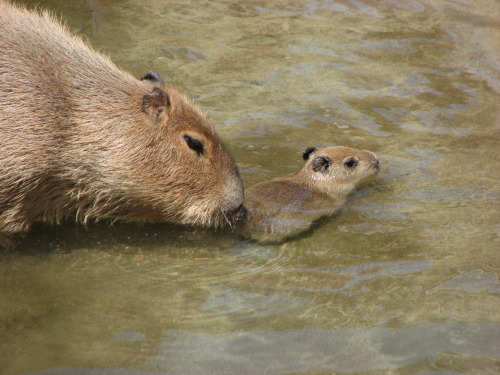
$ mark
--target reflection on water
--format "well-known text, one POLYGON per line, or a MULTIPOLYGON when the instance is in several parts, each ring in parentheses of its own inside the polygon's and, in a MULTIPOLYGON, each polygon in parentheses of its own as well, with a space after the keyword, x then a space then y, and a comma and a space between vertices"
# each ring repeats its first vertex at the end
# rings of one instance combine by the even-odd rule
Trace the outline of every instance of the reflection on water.
POLYGON ((332 330, 316 329, 273 332, 235 333, 224 335, 211 335, 200 333, 166 332, 163 339, 164 343, 159 346, 159 356, 151 359, 157 368, 164 369, 173 374, 233 374, 242 373, 285 374, 301 372, 326 371, 337 371, 342 373, 365 372, 396 369, 427 360, 434 361, 435 353, 455 353, 469 360, 477 356, 496 356, 500 347, 491 345, 500 335, 499 325, 481 324, 436 323, 423 326, 398 330, 380 329, 342 329, 332 330), (265 361, 260 360, 264 353, 271 360, 265 361), (213 358, 222 359, 214 363, 213 358), (169 358, 176 358, 174 363, 169 358))
POLYGON ((474 270, 470 272, 446 282, 431 289, 426 292, 427 294, 431 294, 441 289, 462 290, 471 293, 477 293, 483 291, 488 291, 492 293, 500 294, 500 284, 498 281, 498 275, 495 273, 485 273, 480 270, 474 270))
POLYGON ((236 233, 163 224, 98 223, 85 227, 67 223, 61 226, 36 225, 30 233, 11 239, 11 247, 0 251, 0 374, 281 374, 304 373, 495 374, 500 372, 500 342, 498 229, 498 138, 500 106, 500 7, 497 1, 355 0, 212 1, 208 2, 104 0, 63 2, 47 0, 40 3, 62 15, 68 26, 137 77, 152 69, 189 94, 212 119, 239 164, 246 186, 300 169, 305 147, 338 144, 375 151, 381 160, 381 174, 353 194, 340 214, 316 224, 305 235, 284 244, 266 245, 240 238, 236 233))
MULTIPOLYGON (((343 329, 331 330, 317 329, 271 332, 247 332, 222 334, 191 333, 179 331, 165 331, 157 355, 152 357, 149 363, 157 372, 125 371, 118 369, 110 372, 96 369, 63 369, 44 371, 36 375, 57 375, 62 374, 77 375, 126 374, 134 375, 175 374, 276 374, 305 373, 319 371, 336 371, 342 373, 362 373, 403 368, 412 364, 427 361, 437 368, 446 358, 450 361, 470 363, 485 356, 497 356, 499 348, 498 339, 500 332, 498 325, 486 324, 433 323, 423 326, 398 330, 380 328, 376 329, 343 329), (496 341, 497 345, 490 344, 496 341)), ((117 341, 140 341, 140 337, 133 340, 127 337, 136 337, 137 333, 129 333, 124 337, 117 337, 117 341)), ((488 368, 474 368, 478 370, 488 372, 488 368)), ((415 374, 430 374, 422 371, 415 374)))

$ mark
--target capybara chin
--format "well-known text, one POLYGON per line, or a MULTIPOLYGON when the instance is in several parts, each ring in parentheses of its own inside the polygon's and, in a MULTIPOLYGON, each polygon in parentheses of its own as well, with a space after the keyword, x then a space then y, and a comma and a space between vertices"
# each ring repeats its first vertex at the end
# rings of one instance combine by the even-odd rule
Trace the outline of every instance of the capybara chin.
POLYGON ((225 148, 212 125, 203 114, 175 89, 165 86, 158 74, 151 72, 139 80, 120 70, 108 59, 97 53, 81 40, 73 36, 48 13, 37 14, 0 1, 0 232, 15 232, 29 228, 37 220, 57 221, 69 214, 75 214, 78 220, 85 222, 89 219, 109 218, 171 221, 212 226, 222 225, 237 216, 243 203, 243 188, 236 164, 225 148))
POLYGON ((379 168, 379 161, 375 154, 369 151, 361 150, 340 146, 334 146, 319 149, 312 147, 307 148, 303 154, 303 158, 306 162, 303 168, 295 174, 277 178, 257 184, 247 189, 245 193, 246 197, 245 205, 248 210, 248 219, 238 225, 246 235, 261 241, 281 241, 299 234, 309 229, 312 224, 321 217, 331 215, 338 211, 348 196, 362 180, 378 172, 379 168))

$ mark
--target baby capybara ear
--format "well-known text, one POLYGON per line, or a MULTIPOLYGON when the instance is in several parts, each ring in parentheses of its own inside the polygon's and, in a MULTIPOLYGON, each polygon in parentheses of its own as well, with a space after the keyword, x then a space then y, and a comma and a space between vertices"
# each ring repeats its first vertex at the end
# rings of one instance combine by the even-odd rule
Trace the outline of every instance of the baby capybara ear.
POLYGON ((316 147, 308 147, 303 154, 303 158, 304 160, 308 160, 310 155, 316 151, 317 150, 316 147))
POLYGON ((145 81, 158 85, 164 86, 164 81, 160 75, 160 74, 154 71, 150 71, 139 80, 144 81, 145 81))
POLYGON ((153 124, 157 124, 167 115, 166 111, 170 108, 170 99, 167 93, 162 89, 158 87, 154 87, 153 91, 145 95, 144 94, 142 108, 144 113, 148 116, 153 124))
POLYGON ((312 163, 312 167, 313 171, 318 172, 322 172, 320 173, 326 174, 328 169, 331 164, 331 159, 325 156, 319 156, 314 159, 312 163))

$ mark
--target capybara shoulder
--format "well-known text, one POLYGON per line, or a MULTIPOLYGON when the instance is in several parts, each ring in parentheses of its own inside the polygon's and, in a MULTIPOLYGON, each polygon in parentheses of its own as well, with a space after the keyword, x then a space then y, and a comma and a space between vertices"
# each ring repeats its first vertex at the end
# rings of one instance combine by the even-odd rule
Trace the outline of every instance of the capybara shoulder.
POLYGON ((159 74, 151 71, 140 80, 119 69, 107 58, 97 53, 80 39, 73 36, 48 13, 38 14, 0 1, 0 231, 14 232, 29 228, 37 220, 57 221, 71 213, 84 222, 92 218, 112 218, 169 221, 217 226, 231 220, 243 204, 243 189, 237 166, 206 116, 184 96, 173 88, 165 85, 159 74))
POLYGON ((324 216, 331 215, 338 211, 349 195, 360 181, 378 172, 379 162, 375 154, 369 151, 360 150, 339 146, 320 148, 308 147, 302 155, 306 162, 303 168, 295 174, 263 182, 255 185, 245 191, 246 196, 245 205, 248 210, 248 220, 240 224, 247 236, 263 241, 281 241, 287 238, 292 237, 308 229, 313 222, 324 216))

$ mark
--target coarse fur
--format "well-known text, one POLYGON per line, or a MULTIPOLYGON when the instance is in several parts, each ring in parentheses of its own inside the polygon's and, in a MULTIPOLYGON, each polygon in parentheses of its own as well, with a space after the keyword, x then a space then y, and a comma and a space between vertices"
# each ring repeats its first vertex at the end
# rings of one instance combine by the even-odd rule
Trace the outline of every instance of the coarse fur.
POLYGON ((360 181, 378 172, 379 168, 379 161, 375 154, 369 151, 361 150, 340 146, 334 146, 320 149, 313 147, 308 147, 302 156, 307 162, 298 173, 284 177, 280 177, 254 185, 245 191, 246 198, 245 205, 248 210, 248 220, 240 224, 246 234, 261 241, 280 241, 298 234, 308 229, 313 222, 324 216, 331 215, 338 211, 348 196, 355 188, 360 181))
POLYGON ((27 229, 37 220, 58 221, 72 212, 81 222, 104 217, 126 219, 160 220, 207 225, 222 225, 238 212, 243 202, 243 188, 236 164, 223 145, 213 126, 201 112, 174 88, 166 87, 157 73, 151 72, 139 80, 117 68, 109 59, 96 52, 80 39, 73 36, 51 14, 34 12, 0 1, 0 232, 16 232, 27 229))

